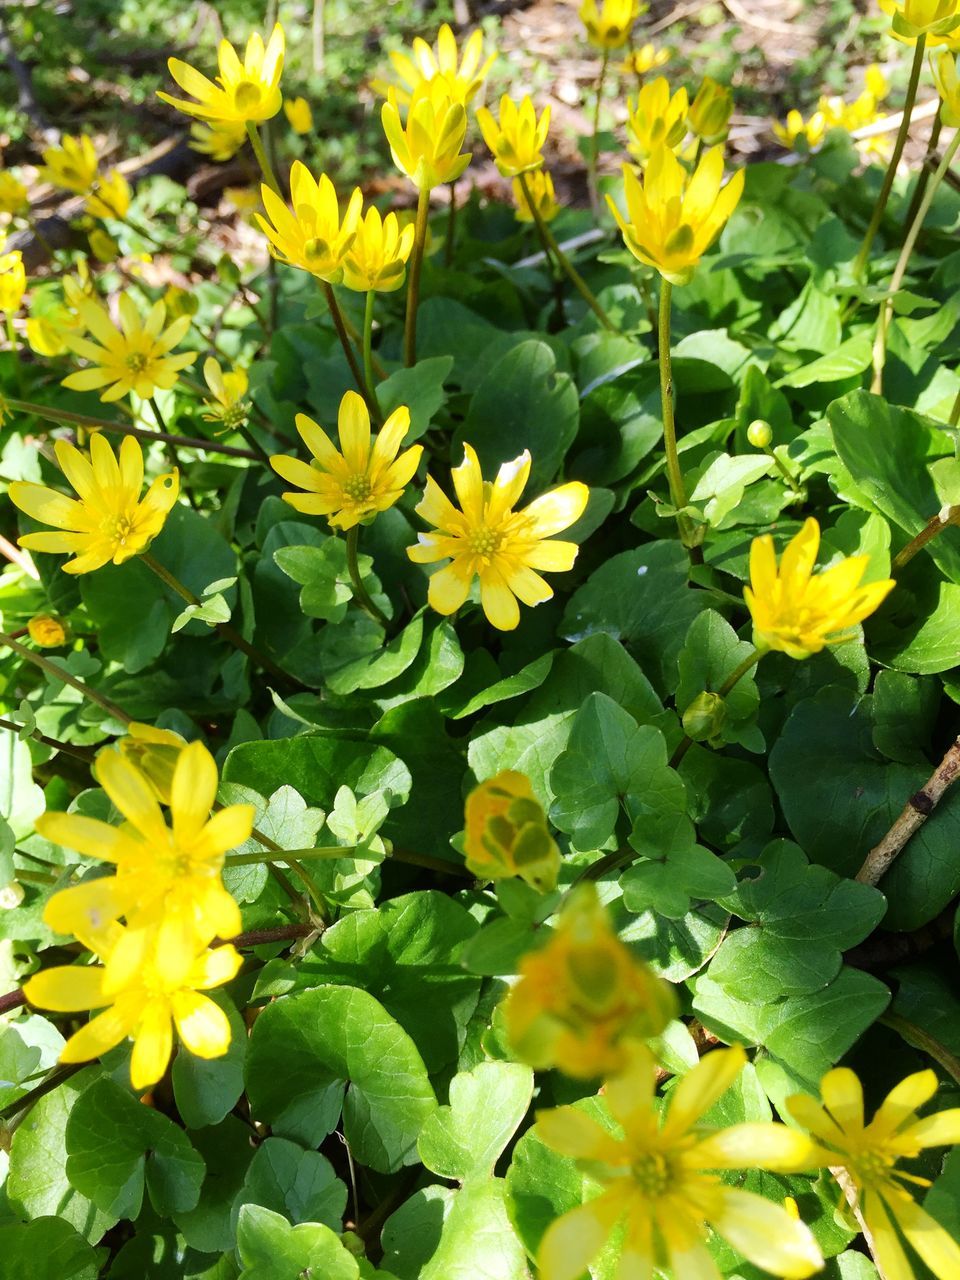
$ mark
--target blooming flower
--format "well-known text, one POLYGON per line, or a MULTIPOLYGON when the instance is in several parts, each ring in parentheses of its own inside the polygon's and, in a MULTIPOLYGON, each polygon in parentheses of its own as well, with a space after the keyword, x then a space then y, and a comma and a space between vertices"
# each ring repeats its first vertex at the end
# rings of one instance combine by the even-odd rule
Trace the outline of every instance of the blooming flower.
POLYGON ((21 252, 17 250, 0 254, 0 312, 8 316, 13 315, 20 307, 26 288, 26 275, 21 252))
POLYGON ((277 23, 266 46, 258 32, 249 36, 242 64, 234 47, 224 38, 218 47, 218 85, 189 65, 175 58, 167 60, 170 74, 182 90, 198 101, 192 102, 158 92, 160 99, 184 113, 218 125, 256 123, 270 119, 281 110, 282 96, 279 86, 284 60, 285 45, 283 28, 277 23))
POLYGON ((619 65, 619 71, 624 74, 632 74, 641 77, 669 62, 671 57, 670 51, 666 49, 657 50, 652 43, 648 43, 628 53, 623 63, 619 65))
POLYGON ((239 367, 225 373, 216 358, 208 357, 204 363, 203 370, 205 381, 213 396, 213 402, 205 401, 204 421, 220 421, 225 429, 234 429, 244 423, 248 415, 248 406, 245 399, 249 384, 247 372, 239 367))
POLYGON ((213 161, 222 163, 232 158, 243 146, 247 140, 246 125, 242 121, 210 123, 209 124, 197 121, 190 126, 190 147, 200 153, 209 155, 213 161))
POLYGON ((52 147, 41 152, 46 165, 40 171, 41 178, 60 188, 85 196, 92 190, 97 178, 98 164, 96 153, 91 139, 85 135, 75 137, 64 135, 60 147, 52 147))
POLYGON ((906 43, 913 43, 919 35, 924 34, 929 37, 940 38, 927 42, 943 43, 943 37, 952 35, 960 24, 960 0, 880 0, 880 8, 892 16, 892 33, 906 43))
POLYGON ((38 614, 28 620, 28 632, 32 641, 40 647, 45 648, 61 647, 67 643, 69 638, 68 628, 63 619, 51 614, 38 614))
POLYGON ((113 744, 113 748, 119 751, 139 772, 150 784, 159 801, 166 805, 170 805, 174 772, 181 753, 187 745, 187 741, 175 732, 138 722, 130 722, 127 726, 127 732, 113 744))
POLYGON ((586 29, 589 42, 605 50, 618 48, 626 43, 633 25, 642 10, 639 0, 598 0, 583 0, 578 13, 586 29))
POLYGON ((718 1280, 720 1274, 705 1244, 710 1228, 752 1263, 779 1276, 801 1280, 824 1263, 810 1230, 782 1207, 761 1196, 721 1182, 716 1171, 746 1168, 795 1173, 817 1164, 817 1149, 805 1136, 774 1122, 749 1122, 705 1132, 701 1117, 735 1082, 747 1058, 740 1047, 709 1052, 672 1090, 662 1118, 654 1100, 655 1066, 648 1052, 639 1053, 628 1072, 605 1083, 604 1102, 624 1133, 620 1139, 572 1106, 537 1113, 536 1133, 548 1147, 578 1161, 603 1188, 603 1193, 553 1222, 542 1240, 537 1261, 542 1280, 578 1280, 619 1223, 625 1227, 616 1280, 650 1277, 657 1269, 675 1277, 718 1280))
POLYGON ((127 181, 118 170, 114 170, 97 181, 85 204, 86 211, 94 217, 102 218, 123 219, 128 212, 131 200, 131 190, 127 181))
POLYGON ((313 128, 313 118, 310 106, 306 99, 302 97, 291 99, 285 99, 283 105, 284 113, 289 124, 296 134, 301 135, 309 133, 313 128))
POLYGON ((83 391, 103 389, 100 399, 105 402, 117 400, 133 391, 144 400, 150 398, 159 389, 170 389, 176 382, 180 371, 194 362, 196 352, 170 354, 186 334, 191 324, 189 315, 178 317, 165 328, 166 308, 162 299, 153 304, 145 320, 141 320, 135 304, 127 293, 119 297, 120 326, 115 325, 105 307, 97 300, 73 296, 70 300, 91 338, 68 335, 68 347, 91 362, 92 366, 69 375, 62 381, 65 387, 83 391))
POLYGON ((478 108, 477 119, 481 132, 502 176, 511 177, 543 166, 544 159, 541 153, 548 133, 551 111, 547 104, 538 122, 533 103, 529 95, 525 95, 518 107, 506 93, 500 100, 499 124, 487 108, 478 108))
POLYGON ((628 219, 623 217, 611 198, 606 197, 630 252, 642 262, 655 268, 672 284, 687 284, 704 251, 708 249, 737 205, 743 190, 744 174, 739 170, 723 188, 723 153, 721 148, 712 148, 702 156, 693 175, 689 176, 670 149, 662 144, 652 155, 641 181, 629 166, 623 166, 628 219))
POLYGON ((466 133, 466 112, 463 104, 453 99, 447 91, 445 81, 436 77, 422 82, 410 98, 405 124, 401 120, 398 93, 392 88, 381 110, 381 120, 394 163, 421 190, 431 190, 442 183, 455 181, 465 170, 471 159, 469 153, 461 153, 466 133))
POLYGON ((540 892, 552 891, 556 886, 561 863, 559 850, 549 831, 543 808, 534 796, 528 778, 519 772, 504 771, 481 783, 468 795, 465 808, 465 845, 466 865, 478 878, 494 880, 519 876, 540 892))
POLYGON ((359 224, 356 236, 344 259, 343 282, 349 289, 364 292, 371 290, 385 292, 396 290, 402 285, 407 261, 413 247, 416 228, 412 224, 401 229, 396 214, 391 212, 383 219, 376 207, 371 207, 359 224))
POLYGON ((0 213, 14 215, 24 212, 28 206, 27 188, 19 178, 10 170, 0 170, 0 213))
POLYGON ((671 95, 667 78, 662 76, 640 87, 635 107, 629 98, 627 104, 628 150, 643 164, 661 144, 674 149, 682 144, 687 132, 688 95, 685 88, 681 88, 671 95))
MULTIPOLYGON (((390 52, 390 60, 404 87, 395 87, 394 91, 399 103, 406 105, 425 80, 441 79, 447 94, 452 101, 466 106, 478 92, 495 59, 496 54, 490 54, 482 66, 483 33, 475 29, 464 45, 461 60, 458 54, 456 39, 450 26, 444 22, 439 29, 435 51, 427 42, 418 37, 414 39, 411 54, 398 50, 390 52)), ((376 79, 371 83, 375 91, 387 96, 391 87, 384 80, 376 79)))
POLYGON ((272 255, 280 261, 307 271, 330 283, 338 283, 342 276, 344 258, 356 235, 361 220, 362 194, 357 187, 351 196, 341 222, 337 197, 332 181, 323 173, 317 182, 304 164, 296 160, 291 169, 290 183, 293 212, 265 183, 261 188, 266 217, 256 214, 257 222, 268 238, 272 255))
POLYGON ((706 145, 714 145, 724 141, 727 135, 734 104, 732 92, 707 75, 703 81, 688 111, 687 123, 691 131, 706 145))
POLYGON ((791 149, 795 148, 798 141, 802 138, 807 148, 814 148, 822 142, 827 130, 827 123, 823 113, 817 110, 806 122, 798 110, 792 109, 788 113, 784 123, 772 121, 772 131, 783 146, 791 149))
MULTIPOLYGON (((526 181, 534 207, 544 222, 550 222, 560 212, 561 206, 556 200, 552 177, 546 169, 530 171, 526 176, 526 181)), ((520 178, 515 178, 512 185, 513 194, 516 205, 516 217, 519 222, 531 222, 535 220, 520 178)))
POLYGON ((77 937, 105 960, 104 966, 61 966, 37 973, 23 986, 28 1002, 40 1008, 70 1013, 98 1009, 105 1010, 70 1037, 59 1056, 62 1063, 84 1062, 107 1053, 129 1035, 133 1040, 131 1083, 138 1092, 161 1079, 171 1056, 174 1025, 187 1050, 206 1060, 224 1055, 229 1047, 231 1033, 228 1019, 218 1005, 200 993, 234 978, 243 960, 233 947, 197 948, 185 954, 176 946, 170 947, 164 930, 126 929, 115 923, 107 936, 82 931, 77 937))
POLYGON ((392 412, 371 445, 370 417, 365 401, 356 392, 347 391, 341 400, 338 417, 339 451, 319 425, 304 414, 297 414, 295 426, 314 459, 311 465, 288 455, 271 456, 271 465, 281 477, 305 492, 287 492, 282 497, 301 513, 327 516, 331 527, 346 530, 360 523, 366 523, 398 501, 417 468, 423 448, 417 444, 398 453, 410 425, 410 411, 402 405, 392 412))
POLYGON ((508 1038, 516 1055, 538 1069, 557 1067, 574 1078, 589 1079, 626 1070, 640 1042, 661 1033, 678 1011, 673 988, 660 978, 619 940, 593 886, 587 883, 573 892, 560 914, 557 927, 543 947, 526 953, 520 961, 520 977, 507 996, 503 1009, 508 1038))
POLYGON ((69 442, 59 439, 54 446, 57 460, 80 500, 69 498, 38 483, 18 481, 11 483, 8 491, 11 501, 29 516, 59 531, 26 534, 18 541, 25 550, 56 553, 73 553, 75 558, 62 566, 67 573, 78 574, 90 572, 111 561, 118 564, 145 550, 159 533, 178 495, 178 474, 175 470, 154 480, 141 501, 143 479, 143 452, 136 437, 126 436, 120 446, 119 463, 106 439, 97 433, 91 437, 89 460, 69 442))
POLYGON ((870 559, 866 556, 853 556, 814 576, 813 572, 820 541, 818 521, 810 517, 784 550, 778 569, 772 536, 764 535, 753 539, 750 555, 751 584, 743 592, 753 620, 755 645, 781 651, 796 659, 804 659, 832 644, 841 643, 850 638, 856 625, 876 610, 895 584, 892 578, 865 584, 861 583, 870 559))
POLYGON ((824 1163, 845 1169, 856 1190, 860 1212, 873 1239, 874 1256, 881 1274, 895 1280, 912 1280, 913 1273, 893 1223, 939 1280, 954 1280, 960 1273, 960 1244, 914 1200, 902 1183, 930 1186, 929 1181, 897 1168, 899 1160, 916 1158, 925 1148, 960 1143, 960 1108, 952 1108, 918 1119, 916 1111, 933 1097, 939 1085, 933 1070, 924 1070, 906 1077, 889 1093, 869 1123, 865 1123, 863 1089, 854 1071, 840 1067, 825 1074, 820 1087, 822 1103, 802 1094, 787 1098, 787 1108, 796 1121, 826 1148, 824 1163))
POLYGON ((420 534, 418 544, 406 550, 411 560, 423 564, 448 559, 452 562, 430 576, 428 595, 430 606, 443 615, 454 613, 465 601, 474 578, 479 578, 481 605, 490 624, 501 630, 513 630, 519 623, 519 600, 532 607, 553 597, 553 590, 537 571, 563 572, 572 568, 579 549, 574 542, 556 540, 551 536, 571 526, 584 511, 590 493, 586 484, 569 482, 539 497, 519 512, 513 510, 528 480, 532 460, 529 451, 502 465, 493 484, 484 481, 476 451, 469 445, 464 445, 464 460, 451 474, 461 509, 455 507, 429 475, 424 496, 414 510, 439 531, 420 534))

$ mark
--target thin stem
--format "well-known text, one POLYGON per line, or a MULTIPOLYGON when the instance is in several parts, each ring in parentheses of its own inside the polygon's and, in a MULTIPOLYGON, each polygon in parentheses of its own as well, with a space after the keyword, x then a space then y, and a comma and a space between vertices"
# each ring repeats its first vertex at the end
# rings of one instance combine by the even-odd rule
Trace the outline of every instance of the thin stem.
POLYGON ((880 226, 893 185, 908 133, 922 69, 926 35, 922 34, 917 37, 914 56, 901 121, 890 160, 865 238, 853 267, 854 278, 858 280, 862 277, 872 248, 873 241, 880 226))
POLYGON ((888 1013, 881 1016, 878 1021, 898 1033, 905 1042, 932 1057, 956 1082, 960 1084, 960 1059, 938 1040, 916 1024, 896 1014, 888 1013))
POLYGON ((372 338, 375 296, 375 290, 370 289, 366 292, 362 344, 363 364, 367 391, 369 399, 376 406, 376 416, 379 421, 383 421, 383 413, 376 393, 376 379, 373 366, 372 349, 372 338))
POLYGON ((166 424, 159 406, 155 395, 150 397, 150 403, 155 419, 159 431, 166 432, 166 424))
POLYGON ((266 183, 279 198, 283 199, 281 190, 266 150, 255 123, 247 120, 246 125, 247 134, 266 183))
POLYGON ((892 561, 891 572, 895 573, 906 565, 920 550, 941 533, 944 529, 960 522, 960 505, 948 507, 931 518, 926 525, 910 542, 905 545, 892 561))
POLYGON ((609 50, 604 49, 597 86, 592 125, 592 132, 588 168, 588 191, 592 212, 596 218, 599 214, 598 173, 599 149, 599 125, 603 93, 609 58, 609 50))
POLYGON ((254 827, 251 831, 251 837, 275 855, 273 861, 268 863, 270 871, 285 888, 289 896, 294 896, 288 880, 284 886, 285 879, 275 862, 284 862, 302 883, 317 913, 322 917, 326 916, 326 905, 319 891, 306 870, 297 859, 296 854, 284 850, 269 837, 254 827))
POLYGON ((546 243, 560 267, 605 328, 613 333, 617 331, 615 327, 591 290, 564 253, 532 197, 526 173, 522 173, 518 175, 528 206, 542 238, 546 243))
MULTIPOLYGON (((334 860, 344 857, 348 858, 357 852, 359 846, 327 846, 323 847, 288 850, 269 847, 265 853, 229 854, 225 856, 225 865, 233 867, 256 865, 282 860, 308 861, 313 860, 334 860)), ((254 838, 261 839, 260 835, 254 832, 254 838)))
MULTIPOLYGON (((767 650, 761 647, 756 647, 724 680, 716 692, 721 699, 727 696, 739 681, 752 669, 767 650)), ((676 768, 685 756, 693 741, 689 736, 685 734, 672 756, 669 763, 671 768, 676 768)))
POLYGON ((0 995, 0 1017, 19 1007, 25 1006, 27 1002, 26 998, 21 989, 17 989, 4 995, 0 995))
POLYGON ((0 643, 7 646, 20 656, 40 669, 48 676, 73 688, 86 698, 97 705, 109 715, 122 724, 129 724, 133 718, 114 702, 70 673, 64 668, 36 653, 5 633, 0 632, 0 643))
POLYGON ((700 550, 694 544, 694 530, 690 520, 683 510, 687 503, 686 489, 679 458, 675 425, 671 348, 671 311, 672 285, 665 278, 661 278, 660 300, 658 322, 658 346, 661 399, 666 467, 671 500, 677 511, 676 517, 681 540, 691 556, 692 560, 701 558, 693 553, 700 550))
POLYGON ((225 940, 236 949, 248 948, 283 941, 292 941, 308 936, 315 931, 315 927, 308 923, 293 923, 269 929, 255 930, 246 932, 225 940))
POLYGON ((768 447, 765 451, 774 463, 776 467, 794 495, 799 498, 802 492, 799 485, 797 476, 793 475, 772 447, 768 447))
MULTIPOLYGON (((95 753, 87 748, 50 737, 35 730, 26 735, 50 748, 74 757, 88 764, 93 761, 95 753)), ((0 718, 0 730, 5 730, 19 734, 23 732, 23 727, 5 718, 0 718)))
POLYGON ((320 281, 337 334, 357 387, 366 402, 372 417, 379 421, 376 402, 371 400, 361 367, 350 339, 344 317, 331 284, 326 281, 320 281))
POLYGON ((457 207, 456 198, 456 184, 455 181, 448 183, 450 200, 446 225, 444 255, 444 265, 448 267, 452 266, 454 256, 457 207))
POLYGON ((416 362, 416 333, 421 274, 428 223, 430 191, 425 187, 419 190, 416 217, 414 243, 409 268, 404 331, 404 365, 411 368, 416 362))
POLYGON ((385 615, 372 600, 362 581, 358 565, 359 525, 355 525, 346 532, 346 555, 348 571, 356 600, 362 609, 375 621, 385 629, 389 629, 389 621, 385 615))
POLYGON ((943 126, 942 109, 937 112, 932 128, 924 161, 904 224, 910 226, 914 220, 931 176, 932 163, 936 158, 939 141, 943 126))

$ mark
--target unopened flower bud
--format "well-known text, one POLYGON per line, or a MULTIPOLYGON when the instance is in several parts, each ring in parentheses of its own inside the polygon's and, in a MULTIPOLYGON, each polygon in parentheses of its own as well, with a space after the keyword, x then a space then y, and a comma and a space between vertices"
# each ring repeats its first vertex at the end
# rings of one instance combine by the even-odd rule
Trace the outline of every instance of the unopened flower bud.
POLYGON ((494 880, 519 876, 540 893, 552 891, 556 886, 561 863, 559 850, 549 831, 544 810, 534 796, 528 779, 518 772, 505 771, 479 785, 467 798, 465 846, 467 868, 480 878, 494 880))
POLYGON ((751 446, 757 449, 764 450, 770 447, 773 437, 773 431, 769 423, 761 419, 756 419, 747 427, 747 439, 751 446))
POLYGON ((134 765, 150 784, 161 803, 169 804, 174 771, 181 752, 187 745, 187 741, 175 732, 136 722, 130 722, 127 734, 116 742, 115 747, 130 763, 134 765))
POLYGON ((720 731, 726 718, 726 706, 723 698, 718 693, 703 691, 686 708, 682 716, 682 726, 687 737, 694 741, 705 741, 715 737, 720 731))
POLYGON ((730 90, 709 77, 705 77, 689 109, 687 120, 690 130, 702 140, 706 146, 710 146, 723 142, 726 138, 733 109, 733 97, 730 90))
POLYGON ((31 639, 37 645, 44 648, 54 648, 64 646, 69 640, 69 629, 65 621, 56 615, 48 614, 39 614, 30 619, 28 623, 28 632, 31 639))

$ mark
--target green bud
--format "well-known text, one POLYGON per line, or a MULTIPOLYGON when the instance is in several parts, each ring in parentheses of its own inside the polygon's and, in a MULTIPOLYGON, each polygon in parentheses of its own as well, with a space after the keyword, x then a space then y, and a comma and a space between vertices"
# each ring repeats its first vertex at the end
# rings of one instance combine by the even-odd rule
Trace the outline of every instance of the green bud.
POLYGON ((751 446, 757 449, 765 450, 770 447, 773 437, 773 432, 769 423, 761 419, 756 419, 747 427, 747 439, 751 446))
POLYGON ((682 716, 682 726, 687 737, 694 741, 705 741, 718 735, 726 718, 726 706, 723 698, 718 693, 703 691, 688 706, 682 716))

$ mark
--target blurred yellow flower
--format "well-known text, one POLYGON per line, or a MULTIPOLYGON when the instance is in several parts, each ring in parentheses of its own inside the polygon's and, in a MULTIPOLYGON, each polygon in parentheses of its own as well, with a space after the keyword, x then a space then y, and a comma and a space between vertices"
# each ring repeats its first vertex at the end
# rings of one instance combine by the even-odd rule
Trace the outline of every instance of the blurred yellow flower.
POLYGON ((77 329, 80 323, 78 318, 72 311, 62 304, 56 304, 40 313, 30 316, 26 321, 25 329, 28 344, 35 353, 45 357, 51 357, 63 354, 68 350, 66 334, 77 329))
POLYGON ((248 139, 244 122, 228 122, 208 124, 197 121, 190 126, 190 147, 200 153, 209 155, 214 162, 225 162, 232 158, 243 146, 248 139))
POLYGON ((960 0, 879 0, 880 8, 892 17, 892 33, 906 43, 913 43, 920 34, 935 37, 943 37, 954 34, 960 25, 960 0))
POLYGON ((916 1202, 902 1183, 925 1187, 931 1184, 925 1179, 898 1167, 899 1161, 916 1159, 927 1148, 960 1143, 960 1108, 951 1108, 918 1119, 917 1110, 931 1100, 939 1088, 936 1074, 928 1069, 906 1077, 889 1093, 869 1123, 865 1123, 863 1089, 854 1071, 841 1067, 826 1073, 820 1084, 822 1104, 806 1095, 788 1097, 786 1105, 792 1117, 824 1147, 822 1163, 844 1169, 856 1189, 859 1209, 872 1238, 872 1249, 880 1274, 899 1280, 912 1280, 913 1271, 900 1243, 899 1232, 940 1280, 955 1280, 960 1273, 960 1243, 916 1202))
POLYGON ((89 460, 69 442, 59 439, 54 446, 57 461, 80 500, 69 498, 39 483, 17 481, 10 484, 8 492, 13 504, 37 521, 54 527, 57 531, 25 534, 18 543, 28 551, 74 554, 75 558, 62 566, 68 574, 88 573, 110 562, 118 564, 142 552, 159 533, 178 495, 178 473, 174 470, 155 479, 141 501, 144 472, 142 449, 136 437, 126 436, 120 445, 119 462, 106 439, 97 433, 91 437, 89 460))
POLYGON ((158 91, 158 96, 165 102, 184 113, 215 124, 255 124, 274 117, 281 110, 282 96, 279 86, 284 60, 285 45, 283 28, 277 23, 266 46, 258 32, 249 36, 242 64, 234 47, 225 39, 218 45, 218 85, 189 65, 175 58, 168 59, 168 70, 178 86, 197 101, 179 99, 158 91))
POLYGON ((583 0, 579 10, 579 15, 585 27, 589 41, 601 49, 608 50, 618 48, 626 43, 636 19, 649 6, 636 0, 598 0, 583 0))
POLYGON ((629 97, 627 101, 627 149, 643 165, 658 147, 664 145, 674 150, 681 145, 687 133, 688 96, 685 88, 681 88, 671 95, 668 80, 662 76, 643 85, 638 93, 635 107, 629 97))
POLYGON ((86 211, 94 217, 117 219, 121 220, 125 218, 131 202, 131 187, 119 170, 113 170, 97 181, 85 204, 86 211))
POLYGON ((38 614, 28 620, 28 634, 35 644, 43 648, 61 647, 68 642, 69 634, 67 626, 63 620, 56 615, 46 614, 38 614))
POLYGON ((303 269, 329 283, 338 283, 342 277, 344 258, 356 235, 361 221, 362 193, 358 187, 352 192, 341 222, 337 196, 332 182, 325 173, 316 181, 305 165, 295 160, 291 170, 290 182, 293 211, 264 183, 261 190, 266 216, 255 215, 258 223, 270 242, 270 252, 278 261, 303 269))
POLYGON ((68 375, 63 381, 64 387, 83 391, 104 389, 100 398, 105 402, 117 400, 134 391, 142 399, 149 399, 159 389, 165 390, 174 386, 181 370, 194 362, 197 352, 170 354, 185 336, 192 322, 189 316, 178 317, 165 328, 166 308, 162 299, 155 302, 143 321, 129 293, 119 297, 120 326, 115 325, 105 307, 98 301, 82 297, 69 298, 90 338, 67 335, 69 349, 91 362, 91 367, 68 375))
POLYGON ((97 260, 104 263, 113 263, 120 255, 120 246, 116 240, 100 227, 96 227, 89 232, 88 239, 91 251, 97 260))
POLYGON ((475 578, 479 578, 481 605, 487 620, 499 630, 513 630, 521 618, 517 599, 532 607, 553 597, 553 590, 537 571, 562 572, 571 570, 579 549, 576 543, 557 540, 552 537, 576 522, 585 509, 590 491, 581 482, 570 482, 540 496, 519 512, 513 510, 528 480, 531 464, 530 451, 501 466, 493 484, 484 481, 476 451, 465 443, 463 463, 452 470, 453 485, 462 509, 456 509, 433 478, 428 475, 424 495, 414 510, 438 531, 418 534, 418 544, 407 549, 410 559, 423 565, 449 559, 451 563, 431 575, 428 590, 429 605, 442 615, 452 614, 464 603, 475 578))
POLYGON ((754 623, 754 642, 757 647, 781 651, 796 659, 804 659, 828 646, 850 639, 859 623, 876 610, 896 584, 891 578, 865 584, 861 582, 870 560, 866 555, 847 557, 829 569, 813 575, 820 539, 818 522, 810 517, 784 550, 778 568, 772 536, 763 535, 752 540, 750 556, 750 584, 743 593, 754 623))
POLYGON ((464 106, 449 96, 443 79, 435 78, 421 83, 410 98, 405 124, 401 118, 397 92, 393 88, 381 109, 381 120, 394 163, 421 190, 430 190, 446 182, 453 182, 463 173, 471 159, 470 153, 461 153, 466 133, 466 112, 464 106))
POLYGON ((631 74, 641 77, 669 62, 671 57, 671 52, 666 49, 656 49, 652 43, 648 43, 628 53, 623 63, 619 65, 618 70, 624 74, 631 74))
POLYGON ((398 289, 403 283, 407 261, 413 248, 415 228, 412 224, 401 229, 396 214, 391 212, 383 219, 376 207, 371 207, 359 224, 356 236, 344 259, 343 283, 350 289, 361 292, 371 291, 386 292, 398 289))
POLYGON ((481 880, 496 880, 519 876, 540 893, 555 890, 561 865, 560 852, 549 830, 544 810, 533 794, 529 779, 520 772, 504 771, 481 783, 467 797, 465 809, 465 857, 467 868, 481 880))
POLYGON ((19 310, 26 288, 26 275, 21 252, 16 250, 8 253, 0 253, 0 313, 10 317, 19 310))
MULTIPOLYGON (((533 206, 544 222, 551 222, 560 211, 561 207, 556 200, 552 177, 546 169, 542 168, 526 173, 526 183, 529 190, 533 206)), ((521 222, 533 222, 535 219, 519 176, 513 180, 512 187, 517 220, 521 222)))
POLYGON ((798 110, 791 109, 782 125, 779 121, 772 121, 772 131, 783 146, 793 150, 801 138, 808 149, 819 146, 825 136, 827 129, 827 123, 822 111, 816 111, 806 122, 798 110))
POLYGON ((549 1148, 577 1161, 580 1168, 603 1187, 600 1195, 552 1222, 542 1240, 537 1259, 541 1280, 578 1280, 619 1224, 624 1225, 618 1277, 649 1277, 658 1272, 686 1280, 716 1280, 720 1273, 706 1244, 713 1231, 757 1267, 790 1280, 802 1280, 823 1266, 823 1258, 809 1228, 771 1200, 722 1181, 719 1173, 729 1170, 765 1170, 784 1173, 804 1171, 817 1165, 817 1148, 807 1138, 784 1125, 771 1122, 747 1122, 712 1130, 704 1125, 703 1116, 736 1081, 747 1059, 740 1047, 710 1052, 674 1086, 662 1111, 655 1100, 655 1065, 648 1052, 639 1052, 627 1073, 605 1083, 604 1103, 623 1134, 620 1138, 578 1109, 567 1106, 537 1113, 535 1133, 549 1148))
POLYGON ((86 195, 91 192, 97 179, 98 161, 92 140, 86 135, 75 137, 63 135, 60 147, 52 147, 41 152, 46 166, 40 169, 39 176, 53 185, 80 195, 86 195))
POLYGON ((402 405, 392 412, 375 438, 371 440, 370 417, 365 401, 356 392, 347 391, 340 402, 338 417, 339 451, 319 424, 303 414, 296 415, 296 428, 314 459, 310 464, 288 455, 271 456, 271 465, 278 475, 304 492, 284 492, 283 499, 301 513, 326 516, 332 528, 347 530, 359 524, 365 524, 397 502, 416 471, 423 450, 420 444, 399 452, 410 425, 410 411, 402 405))
POLYGON ((205 411, 202 415, 205 421, 220 421, 225 429, 235 429, 246 421, 249 414, 249 407, 245 399, 250 384, 246 370, 237 367, 225 373, 215 358, 207 357, 203 367, 204 378, 213 397, 213 401, 204 401, 205 411))
POLYGON ((707 75, 703 81, 688 111, 687 123, 691 131, 706 145, 711 146, 726 140, 734 104, 732 92, 707 75))
POLYGON ((173 731, 138 722, 131 722, 126 726, 127 732, 112 745, 150 784, 158 800, 165 805, 170 805, 173 779, 176 765, 180 754, 187 745, 186 740, 173 731))
POLYGON ((940 114, 944 124, 952 128, 960 126, 960 78, 958 78, 956 56, 948 51, 943 51, 936 60, 931 59, 932 68, 941 103, 940 114))
POLYGON ((626 1069, 642 1041, 659 1035, 679 1011, 673 989, 620 941, 594 888, 589 882, 572 891, 546 944, 525 954, 519 964, 519 981, 510 989, 502 1010, 512 1052, 538 1070, 556 1068, 575 1078, 588 1079, 616 1074, 626 1069))
POLYGON ((28 201, 27 188, 23 183, 11 170, 0 170, 0 213, 14 215, 25 212, 28 207, 28 201))
MULTIPOLYGON (((481 66, 483 50, 483 33, 476 29, 464 44, 461 61, 455 37, 449 25, 445 23, 439 28, 436 51, 420 37, 414 39, 411 53, 400 50, 390 52, 390 61, 403 86, 393 86, 397 101, 406 106, 423 82, 438 79, 442 81, 447 94, 452 101, 465 106, 476 96, 497 55, 491 53, 481 66)), ((373 90, 387 97, 392 86, 383 79, 375 79, 370 83, 373 90)))
POLYGON ((296 134, 303 135, 311 132, 314 126, 312 111, 310 105, 304 97, 299 97, 292 99, 285 99, 283 105, 284 113, 290 126, 296 134))
POLYGON ((876 103, 882 101, 888 96, 890 89, 889 82, 879 65, 871 64, 864 71, 864 88, 874 99, 876 103))
POLYGON ((542 166, 544 162, 542 151, 548 134, 551 112, 549 104, 545 107, 539 121, 531 98, 526 94, 518 107, 506 93, 500 100, 500 114, 498 123, 487 108, 478 108, 477 119, 485 142, 493 156, 499 171, 504 177, 513 177, 542 166))

